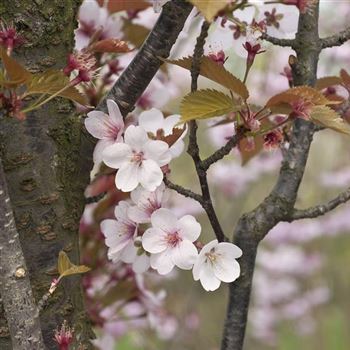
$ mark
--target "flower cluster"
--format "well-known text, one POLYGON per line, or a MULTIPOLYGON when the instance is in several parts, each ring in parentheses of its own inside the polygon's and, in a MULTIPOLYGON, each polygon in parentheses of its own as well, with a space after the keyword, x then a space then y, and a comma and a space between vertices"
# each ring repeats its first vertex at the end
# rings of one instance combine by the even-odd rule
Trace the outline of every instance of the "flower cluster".
POLYGON ((107 100, 108 114, 98 111, 89 112, 84 125, 92 135, 99 139, 94 154, 95 163, 103 161, 111 169, 117 169, 115 177, 115 187, 123 192, 130 192, 130 199, 121 201, 115 207, 113 219, 106 219, 101 222, 101 228, 108 250, 108 258, 115 263, 122 262, 130 265, 135 274, 143 273, 151 267, 161 275, 165 275, 171 272, 175 266, 185 270, 193 269, 193 278, 200 281, 205 290, 210 291, 218 289, 221 282, 231 282, 238 278, 240 273, 239 265, 236 260, 242 253, 240 249, 231 243, 220 243, 216 240, 205 245, 198 254, 198 247, 204 246, 198 242, 201 231, 201 226, 192 215, 185 215, 179 218, 169 209, 164 207, 168 194, 163 181, 163 172, 173 158, 181 153, 184 145, 182 139, 184 133, 178 136, 174 130, 180 119, 178 115, 164 117, 160 111, 154 108, 143 112, 139 115, 137 125, 131 124, 126 127, 118 106, 113 100, 107 100), (177 135, 170 145, 166 142, 172 134, 177 135))

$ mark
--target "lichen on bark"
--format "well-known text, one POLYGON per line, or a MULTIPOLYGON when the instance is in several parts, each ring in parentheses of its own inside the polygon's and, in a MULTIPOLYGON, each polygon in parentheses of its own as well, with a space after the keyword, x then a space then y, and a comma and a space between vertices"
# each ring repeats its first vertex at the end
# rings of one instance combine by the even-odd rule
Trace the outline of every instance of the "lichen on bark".
MULTIPOLYGON (((37 301, 47 292, 54 274, 57 263, 58 252, 63 249, 69 254, 71 260, 76 263, 79 261, 79 249, 78 226, 84 205, 83 191, 89 180, 89 172, 79 173, 78 165, 79 155, 79 146, 82 134, 81 121, 72 104, 62 99, 57 98, 40 109, 27 115, 27 119, 22 122, 7 118, 0 118, 0 150, 22 247, 29 270, 33 293, 37 301)), ((73 48, 73 32, 77 23, 76 16, 81 0, 34 0, 13 0, 0 4, 0 17, 6 21, 12 21, 27 41, 15 54, 16 59, 24 64, 31 72, 37 72, 52 68, 62 68, 65 64, 67 55, 73 48)), ((85 314, 79 277, 71 276, 62 283, 41 313, 41 321, 45 343, 48 349, 56 349, 53 337, 55 329, 61 326, 64 319, 75 328, 75 333, 82 344, 89 346, 88 341, 92 335, 88 320, 85 314)), ((6 338, 2 338, 2 344, 6 349, 6 338)))

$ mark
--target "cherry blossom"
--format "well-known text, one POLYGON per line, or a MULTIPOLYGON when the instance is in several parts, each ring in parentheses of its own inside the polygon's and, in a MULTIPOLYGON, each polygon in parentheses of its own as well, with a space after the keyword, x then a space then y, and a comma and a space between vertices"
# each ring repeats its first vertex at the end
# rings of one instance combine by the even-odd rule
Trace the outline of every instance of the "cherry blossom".
POLYGON ((147 223, 151 222, 151 216, 153 212, 161 208, 168 197, 168 192, 165 187, 163 181, 160 186, 156 190, 152 192, 146 190, 140 186, 133 190, 130 195, 132 200, 136 205, 129 208, 128 213, 129 218, 138 223, 147 223))
POLYGON ((101 111, 92 111, 87 114, 88 116, 85 120, 85 126, 88 132, 93 136, 98 139, 99 139, 94 150, 93 157, 95 163, 100 163, 102 160, 102 153, 105 148, 117 142, 122 142, 122 134, 124 130, 124 121, 118 106, 113 100, 109 99, 107 101, 108 114, 101 111))
POLYGON ((199 280, 206 291, 213 291, 219 288, 221 281, 228 283, 232 282, 238 278, 240 274, 240 267, 238 263, 235 259, 240 257, 242 253, 241 249, 232 243, 221 242, 220 244, 217 240, 213 240, 204 246, 200 252, 193 268, 193 276, 195 281, 199 280))
POLYGON ((151 217, 152 227, 146 230, 142 238, 142 242, 143 248, 151 254, 151 267, 157 270, 159 274, 163 275, 167 274, 172 270, 174 266, 187 270, 191 269, 198 253, 196 248, 193 242, 200 236, 201 226, 192 215, 186 215, 179 219, 168 209, 162 208, 154 212, 151 217))
POLYGON ((169 163, 171 158, 167 143, 162 141, 149 139, 147 133, 143 127, 139 126, 130 125, 127 129, 124 136, 124 143, 116 143, 106 148, 103 152, 103 160, 107 166, 118 169, 118 171, 115 179, 116 187, 125 192, 133 191, 140 183, 146 190, 153 191, 161 184, 163 177, 161 167, 169 163))
MULTIPOLYGON (((167 136, 172 134, 173 130, 180 120, 180 115, 171 115, 165 118, 162 112, 154 107, 149 110, 145 111, 140 114, 138 119, 139 125, 143 127, 148 133, 152 133, 155 137, 160 134, 163 136, 167 136)), ((176 142, 169 148, 172 158, 178 157, 182 152, 184 148, 184 144, 183 139, 187 133, 185 131, 176 142)))
POLYGON ((117 18, 110 16, 106 8, 100 7, 95 0, 85 0, 81 6, 79 10, 78 16, 79 20, 79 28, 75 32, 76 48, 79 49, 85 48, 89 43, 92 36, 98 31, 101 31, 98 39, 115 38, 121 38, 122 33, 121 29, 123 24, 119 17, 117 18))
POLYGON ((125 201, 120 201, 118 205, 115 208, 114 214, 117 220, 109 219, 103 220, 101 223, 101 230, 104 235, 106 239, 105 244, 109 247, 108 252, 108 258, 114 262, 121 260, 127 262, 131 262, 129 259, 129 253, 133 251, 134 243, 134 238, 137 232, 137 224, 131 220, 129 218, 127 214, 130 205, 125 201))

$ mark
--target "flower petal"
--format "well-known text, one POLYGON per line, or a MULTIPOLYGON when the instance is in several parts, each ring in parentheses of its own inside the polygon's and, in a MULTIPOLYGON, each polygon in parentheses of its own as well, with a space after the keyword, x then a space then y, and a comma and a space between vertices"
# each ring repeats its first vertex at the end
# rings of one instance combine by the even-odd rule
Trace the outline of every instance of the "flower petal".
POLYGON ((129 264, 134 262, 137 256, 137 249, 134 244, 134 240, 132 239, 131 239, 122 251, 121 254, 121 260, 126 263, 130 263, 129 264))
POLYGON ((167 143, 163 141, 155 140, 149 140, 143 147, 145 158, 154 160, 159 166, 163 166, 169 163, 171 159, 171 156, 169 151, 169 147, 167 143))
POLYGON ((117 188, 124 192, 129 192, 133 190, 137 187, 139 183, 138 179, 139 175, 139 167, 137 163, 133 162, 127 162, 129 163, 124 163, 119 169, 116 175, 115 181, 116 185, 117 188))
POLYGON ((114 141, 109 139, 102 139, 98 141, 95 147, 93 154, 93 161, 98 164, 102 162, 103 158, 103 152, 105 148, 114 144, 114 141))
POLYGON ((147 132, 150 132, 156 135, 158 129, 162 129, 163 127, 164 118, 163 113, 159 110, 155 108, 151 108, 150 110, 145 111, 140 114, 138 119, 139 125, 143 127, 147 132))
POLYGON ((110 99, 107 99, 107 105, 109 116, 114 126, 116 126, 119 130, 120 128, 120 135, 123 131, 124 127, 124 122, 123 117, 121 114, 119 107, 116 102, 110 99))
POLYGON ((222 242, 218 244, 218 245, 216 248, 216 252, 224 255, 228 257, 234 258, 238 258, 242 256, 242 251, 239 247, 232 243, 222 242))
POLYGON ((116 169, 120 168, 123 164, 128 163, 132 153, 131 147, 124 143, 114 143, 113 145, 106 147, 102 153, 102 158, 105 164, 110 167, 116 169))
POLYGON ((149 140, 147 133, 141 126, 137 126, 131 125, 126 129, 125 133, 124 138, 126 144, 130 145, 130 146, 134 151, 139 152, 143 150, 143 147, 149 140))
POLYGON ((179 115, 170 115, 164 119, 163 128, 165 135, 166 136, 172 134, 173 129, 175 126, 180 120, 181 116, 179 115))
POLYGON ((161 208, 157 210, 152 214, 151 219, 152 226, 160 229, 166 233, 172 233, 176 230, 177 226, 177 219, 173 212, 168 209, 164 208, 161 208))
POLYGON ((167 244, 165 238, 165 233, 161 230, 160 229, 155 227, 151 227, 145 231, 142 237, 142 245, 144 249, 148 252, 153 254, 162 252, 166 250, 167 248, 167 244))
POLYGON ((152 268, 156 269, 159 274, 164 275, 170 273, 175 265, 173 263, 168 250, 158 254, 151 255, 150 259, 150 263, 152 268))
POLYGON ((146 254, 141 254, 143 255, 138 255, 133 263, 132 268, 135 273, 140 274, 144 273, 145 272, 149 269, 150 265, 150 257, 146 254))
POLYGON ((193 216, 189 215, 184 216, 178 220, 178 227, 182 237, 183 238, 193 242, 198 239, 199 236, 201 231, 201 227, 200 225, 193 216))
POLYGON ((108 126, 109 116, 103 112, 101 111, 92 111, 87 114, 88 117, 84 120, 85 127, 90 134, 94 137, 98 139, 101 139, 108 138, 108 133, 109 129, 108 126))
POLYGON ((192 272, 195 281, 199 280, 200 276, 200 272, 202 268, 202 265, 205 263, 206 257, 204 254, 199 254, 194 263, 192 272))
POLYGON ((130 219, 137 223, 141 223, 139 224, 145 223, 149 223, 150 221, 150 215, 144 210, 142 210, 136 206, 133 206, 128 209, 128 215, 130 219))
POLYGON ((172 259, 174 264, 178 267, 182 269, 189 270, 193 267, 194 262, 195 262, 198 255, 198 253, 196 247, 190 241, 186 240, 185 240, 180 243, 173 249, 172 250, 172 259))
POLYGON ((146 189, 150 191, 154 191, 161 183, 163 179, 163 175, 162 171, 159 166, 156 162, 150 159, 143 161, 139 169, 139 181, 142 186, 146 189))
POLYGON ((206 291, 213 291, 219 288, 221 281, 215 276, 212 268, 210 262, 203 264, 199 275, 200 275, 200 281, 203 287, 206 291))
POLYGON ((222 281, 228 283, 232 282, 237 279, 240 275, 240 267, 239 263, 235 260, 234 259, 230 260, 226 260, 219 257, 214 263, 213 266, 213 270, 216 277, 222 281))

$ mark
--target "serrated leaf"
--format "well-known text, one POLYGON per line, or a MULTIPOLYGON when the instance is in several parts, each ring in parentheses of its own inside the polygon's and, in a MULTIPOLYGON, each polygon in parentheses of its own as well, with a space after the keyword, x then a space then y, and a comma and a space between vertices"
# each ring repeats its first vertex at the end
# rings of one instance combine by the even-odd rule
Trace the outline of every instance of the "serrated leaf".
POLYGON ((315 88, 318 90, 322 90, 329 87, 336 85, 338 85, 342 83, 342 79, 338 77, 334 76, 328 76, 330 77, 325 77, 318 79, 315 85, 315 88))
POLYGON ((238 108, 233 103, 231 97, 221 92, 216 90, 207 89, 205 90, 199 90, 189 94, 184 97, 180 106, 181 122, 186 122, 191 120, 200 119, 205 119, 226 114, 233 111, 238 108))
POLYGON ((60 278, 76 274, 81 274, 89 271, 91 269, 90 268, 84 265, 74 265, 69 259, 66 253, 62 251, 59 252, 58 263, 58 271, 60 275, 60 278))
POLYGON ((205 17, 208 22, 212 21, 214 17, 218 14, 219 11, 224 9, 228 4, 228 0, 189 0, 193 5, 197 7, 197 8, 202 14, 205 17))
POLYGON ((274 96, 270 98, 266 104, 266 107, 269 108, 276 106, 285 104, 289 104, 293 102, 301 100, 304 101, 308 101, 316 105, 325 105, 336 104, 340 103, 336 101, 331 101, 326 98, 321 92, 311 87, 307 86, 299 86, 287 90, 274 96))
MULTIPOLYGON (((45 94, 52 95, 56 93, 61 90, 69 84, 69 78, 64 75, 62 71, 56 70, 49 70, 44 72, 33 75, 30 80, 27 84, 27 95, 36 94, 45 94)), ((85 96, 80 93, 75 87, 69 87, 63 91, 58 94, 58 96, 66 98, 83 105, 87 105, 87 100, 85 96)))
MULTIPOLYGON (((13 58, 7 55, 6 51, 1 47, 0 48, 0 53, 3 65, 3 66, 10 81, 9 83, 14 87, 18 86, 22 84, 31 79, 32 74, 24 67, 13 58)), ((4 85, 4 80, 3 83, 4 85)))
POLYGON ((310 119, 316 124, 335 130, 335 131, 350 135, 350 125, 341 118, 339 114, 332 109, 326 106, 316 106, 312 108, 310 115, 310 119))
MULTIPOLYGON (((245 100, 247 100, 249 96, 249 93, 244 83, 225 69, 223 65, 218 64, 206 56, 204 56, 201 61, 200 70, 200 75, 201 75, 227 88, 236 94, 240 96, 245 100)), ((190 71, 192 64, 192 57, 187 57, 177 60, 165 60, 166 62, 177 65, 190 71)))

